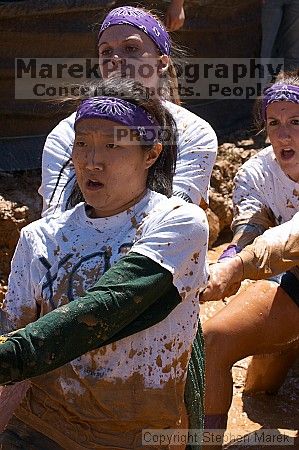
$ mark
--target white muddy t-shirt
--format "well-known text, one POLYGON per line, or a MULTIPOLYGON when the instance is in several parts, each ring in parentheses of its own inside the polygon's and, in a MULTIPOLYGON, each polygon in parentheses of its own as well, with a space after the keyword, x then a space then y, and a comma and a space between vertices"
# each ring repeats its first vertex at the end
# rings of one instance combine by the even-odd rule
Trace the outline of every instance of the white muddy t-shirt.
POLYGON ((94 285, 104 272, 129 250, 148 257, 171 272, 182 301, 164 320, 152 327, 82 356, 61 368, 42 376, 34 378, 25 400, 16 414, 22 421, 40 430, 65 448, 134 448, 142 428, 160 427, 173 428, 184 427, 184 387, 191 348, 197 329, 199 309, 198 294, 207 284, 207 271, 206 260, 208 227, 204 212, 198 207, 175 197, 168 199, 160 194, 149 191, 138 204, 128 210, 112 217, 91 219, 87 216, 84 202, 56 217, 45 217, 23 228, 13 260, 8 289, 3 308, 7 313, 12 327, 17 328, 35 320, 39 313, 43 315, 83 294, 85 290, 94 285))
POLYGON ((235 186, 233 194, 234 212, 234 216, 232 228, 248 223, 254 223, 260 225, 266 229, 272 226, 278 225, 291 219, 299 209, 299 184, 291 180, 282 170, 275 158, 272 145, 259 152, 248 160, 244 164, 239 170, 234 180, 235 186))
MULTIPOLYGON (((211 173, 216 158, 217 148, 217 140, 215 132, 208 123, 196 115, 182 107, 165 100, 164 105, 172 115, 177 125, 178 131, 178 155, 175 174, 173 182, 173 193, 182 193, 187 195, 193 203, 199 204, 202 198, 208 204, 208 191, 211 173)), ((75 178, 74 166, 70 160, 74 139, 74 128, 75 112, 57 125, 48 136, 43 150, 42 167, 42 182, 39 192, 43 199, 43 216, 56 211, 64 211, 67 200, 71 193, 75 178)))

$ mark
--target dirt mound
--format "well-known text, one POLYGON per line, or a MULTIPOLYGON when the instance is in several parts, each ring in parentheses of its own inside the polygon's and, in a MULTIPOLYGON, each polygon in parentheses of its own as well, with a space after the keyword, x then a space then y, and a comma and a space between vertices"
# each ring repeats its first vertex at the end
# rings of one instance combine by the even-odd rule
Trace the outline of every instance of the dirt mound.
POLYGON ((222 232, 230 228, 233 214, 232 203, 232 199, 233 179, 238 169, 243 163, 266 145, 264 136, 253 136, 246 132, 237 132, 232 135, 225 138, 219 145, 217 159, 212 172, 211 181, 211 185, 209 201, 210 205, 207 213, 210 227, 210 236, 209 245, 212 246, 222 232), (219 221, 215 218, 216 215, 219 221))
POLYGON ((34 220, 38 219, 40 216, 42 202, 40 197, 37 192, 40 182, 40 172, 33 171, 29 173, 1 173, 0 182, 0 302, 5 293, 8 275, 10 271, 10 262, 22 228, 34 220))

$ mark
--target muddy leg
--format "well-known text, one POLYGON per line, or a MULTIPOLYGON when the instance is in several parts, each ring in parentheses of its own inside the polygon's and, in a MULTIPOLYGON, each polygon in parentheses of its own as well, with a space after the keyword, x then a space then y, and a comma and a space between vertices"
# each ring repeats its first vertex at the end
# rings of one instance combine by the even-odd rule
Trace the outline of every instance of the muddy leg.
POLYGON ((265 392, 271 394, 273 394, 277 392, 283 383, 287 374, 299 355, 299 340, 297 343, 289 345, 282 351, 271 354, 261 355, 255 355, 252 359, 247 371, 246 380, 244 390, 245 393, 249 394, 253 394, 261 392, 265 392))
MULTIPOLYGON (((232 381, 231 368, 234 363, 250 355, 272 353, 281 349, 288 343, 295 341, 298 337, 299 323, 299 308, 294 302, 276 283, 262 280, 255 283, 234 297, 231 302, 203 325, 205 341, 206 365, 206 380, 205 411, 207 422, 211 428, 217 428, 212 426, 214 418, 216 425, 222 415, 221 423, 225 423, 232 399, 232 381)), ((222 447, 218 445, 209 446, 205 447, 211 450, 222 447)))

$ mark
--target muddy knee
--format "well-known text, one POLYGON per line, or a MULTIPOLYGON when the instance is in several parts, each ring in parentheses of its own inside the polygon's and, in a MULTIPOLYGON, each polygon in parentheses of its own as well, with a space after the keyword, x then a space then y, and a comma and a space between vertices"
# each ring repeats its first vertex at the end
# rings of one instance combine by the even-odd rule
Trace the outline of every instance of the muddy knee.
POLYGON ((232 347, 237 343, 226 335, 225 331, 221 327, 213 326, 214 327, 204 326, 208 324, 206 323, 203 327, 204 340, 205 344, 205 353, 206 365, 208 368, 209 364, 213 364, 215 370, 216 367, 227 368, 231 368, 235 361, 233 357, 232 347))

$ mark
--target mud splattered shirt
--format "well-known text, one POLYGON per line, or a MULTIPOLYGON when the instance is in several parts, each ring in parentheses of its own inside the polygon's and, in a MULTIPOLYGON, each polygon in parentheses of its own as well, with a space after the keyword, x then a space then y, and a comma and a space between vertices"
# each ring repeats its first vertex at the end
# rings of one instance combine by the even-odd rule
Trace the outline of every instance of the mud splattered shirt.
POLYGON ((191 348, 197 329, 198 313, 198 286, 204 288, 207 281, 206 259, 207 227, 203 212, 196 206, 187 204, 179 199, 167 199, 159 194, 150 192, 133 208, 110 218, 89 219, 84 203, 56 218, 44 218, 30 225, 23 230, 13 261, 8 290, 4 306, 8 321, 7 327, 18 328, 82 294, 112 265, 116 263, 123 254, 129 251, 144 255, 173 273, 173 281, 183 301, 160 323, 117 342, 86 354, 46 375, 32 379, 32 386, 16 415, 27 424, 44 431, 46 435, 53 439, 65 448, 137 448, 137 436, 142 428, 160 426, 175 428, 182 426, 184 417, 184 385, 191 348))
POLYGON ((235 186, 233 195, 234 211, 234 217, 231 229, 235 230, 238 226, 246 224, 254 224, 259 226, 260 234, 266 229, 290 220, 299 209, 299 184, 291 180, 282 170, 277 162, 271 145, 250 158, 239 170, 234 181, 235 186))
MULTIPOLYGON (((217 148, 217 140, 216 135, 211 126, 204 120, 182 107, 167 101, 164 104, 172 115, 177 125, 178 131, 178 156, 173 185, 174 194, 187 195, 193 203, 199 205, 202 198, 208 204, 208 191, 211 173, 216 158, 217 148)), ((66 203, 72 189, 75 177, 74 165, 69 161, 74 141, 74 125, 75 113, 59 123, 48 136, 43 152, 42 167, 42 182, 39 192, 43 198, 43 215, 50 214, 54 211, 65 211, 66 203)))

